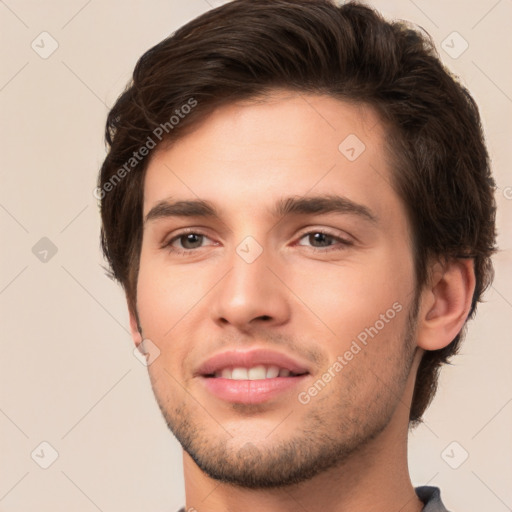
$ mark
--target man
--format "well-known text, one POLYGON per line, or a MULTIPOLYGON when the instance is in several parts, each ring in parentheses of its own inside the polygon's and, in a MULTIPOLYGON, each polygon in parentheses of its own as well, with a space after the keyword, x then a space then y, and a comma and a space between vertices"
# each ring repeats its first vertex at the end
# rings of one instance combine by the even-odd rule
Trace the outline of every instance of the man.
POLYGON ((101 170, 97 192, 101 202, 103 248, 114 275, 126 292, 134 343, 147 355, 151 384, 165 420, 183 448, 187 510, 205 511, 444 511, 438 488, 412 487, 407 466, 407 430, 419 422, 434 394, 440 366, 457 351, 464 327, 493 276, 490 258, 495 249, 493 184, 476 106, 468 92, 443 69, 428 38, 400 23, 388 23, 370 8, 350 2, 340 7, 326 0, 236 0, 195 19, 142 56, 135 69, 133 80, 109 113, 106 136, 110 149, 101 170))

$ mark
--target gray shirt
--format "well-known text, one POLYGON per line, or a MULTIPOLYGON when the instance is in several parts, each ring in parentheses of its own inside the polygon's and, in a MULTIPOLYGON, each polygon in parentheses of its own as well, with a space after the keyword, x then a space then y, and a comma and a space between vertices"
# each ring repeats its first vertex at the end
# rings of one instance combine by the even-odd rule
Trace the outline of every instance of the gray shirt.
POLYGON ((427 486, 422 486, 415 489, 416 493, 420 499, 425 505, 422 512, 449 512, 445 507, 441 501, 440 492, 439 488, 435 487, 427 486))
MULTIPOLYGON (((422 486, 415 489, 416 493, 420 499, 425 505, 422 512, 449 512, 444 506, 441 500, 440 495, 440 491, 438 488, 429 486, 422 486)), ((181 508, 178 512, 186 512, 185 508, 181 508)))

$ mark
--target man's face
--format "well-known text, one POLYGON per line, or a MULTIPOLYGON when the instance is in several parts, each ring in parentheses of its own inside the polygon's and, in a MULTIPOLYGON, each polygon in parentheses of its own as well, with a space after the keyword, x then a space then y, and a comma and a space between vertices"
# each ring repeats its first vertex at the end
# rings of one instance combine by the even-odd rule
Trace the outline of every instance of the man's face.
POLYGON ((218 109, 192 132, 171 147, 155 152, 146 172, 144 195, 144 230, 138 281, 137 308, 143 336, 157 346, 161 353, 148 368, 156 399, 171 430, 198 466, 210 476, 247 487, 268 487, 301 481, 338 464, 380 434, 398 413, 407 418, 407 404, 402 401, 411 386, 410 369, 415 348, 410 317, 415 292, 411 240, 405 209, 391 185, 391 173, 383 148, 384 128, 371 108, 346 104, 330 97, 277 93, 265 102, 232 104, 218 109), (305 376, 274 376, 269 364, 248 374, 227 371, 231 363, 219 363, 217 378, 200 367, 213 356, 227 351, 245 353, 263 349, 291 358, 305 376), (288 198, 301 199, 340 196, 345 202, 341 211, 301 210, 277 214, 276 207, 288 198), (164 202, 209 201, 219 216, 176 216, 164 202))

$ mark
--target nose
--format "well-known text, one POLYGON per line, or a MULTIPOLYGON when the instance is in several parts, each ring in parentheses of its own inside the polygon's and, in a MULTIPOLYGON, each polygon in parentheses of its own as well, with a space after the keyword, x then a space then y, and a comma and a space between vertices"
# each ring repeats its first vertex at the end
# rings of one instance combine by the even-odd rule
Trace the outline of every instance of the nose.
POLYGON ((212 296, 213 300, 212 311, 214 321, 224 327, 229 324, 242 331, 247 331, 261 324, 268 326, 277 326, 286 323, 290 316, 290 293, 285 284, 285 280, 278 263, 273 260, 265 248, 262 253, 252 262, 248 262, 234 250, 230 260, 230 269, 221 280, 215 288, 215 292, 212 296))

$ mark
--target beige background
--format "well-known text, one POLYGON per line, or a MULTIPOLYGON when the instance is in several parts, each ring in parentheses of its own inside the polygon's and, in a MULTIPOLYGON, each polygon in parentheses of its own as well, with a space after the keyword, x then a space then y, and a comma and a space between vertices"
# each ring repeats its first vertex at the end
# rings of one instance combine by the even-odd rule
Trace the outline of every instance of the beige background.
MULTIPOLYGON (((104 157, 103 132, 107 110, 123 89, 139 56, 181 25, 220 2, 201 0, 106 1, 94 0, 6 0, 0 2, 2 65, 0 69, 1 157, 0 221, 2 236, 0 288, 2 339, 0 410, 0 512, 50 512, 138 511, 175 512, 184 502, 180 447, 166 428, 152 395, 145 368, 133 355, 122 291, 104 276, 99 248, 99 219, 97 203, 92 194, 98 169, 104 157), (47 470, 39 466, 50 463, 53 449, 40 442, 48 442, 59 456, 47 470), (59 48, 45 59, 39 55, 51 51, 54 38, 59 48), (58 251, 51 253, 46 236, 58 251)), ((510 64, 512 0, 448 1, 405 0, 395 1, 378 0, 371 3, 389 16, 413 20, 432 34, 443 60, 466 84, 480 105, 498 185, 500 252, 495 259, 496 279, 472 324, 461 354, 443 373, 439 393, 423 424, 411 436, 410 465, 414 484, 440 485, 448 509, 464 511, 504 512, 512 509, 512 391, 510 318, 512 314, 512 196, 511 151, 512 77, 510 64), (470 46, 455 59, 465 42, 452 32, 457 31, 470 46)))

